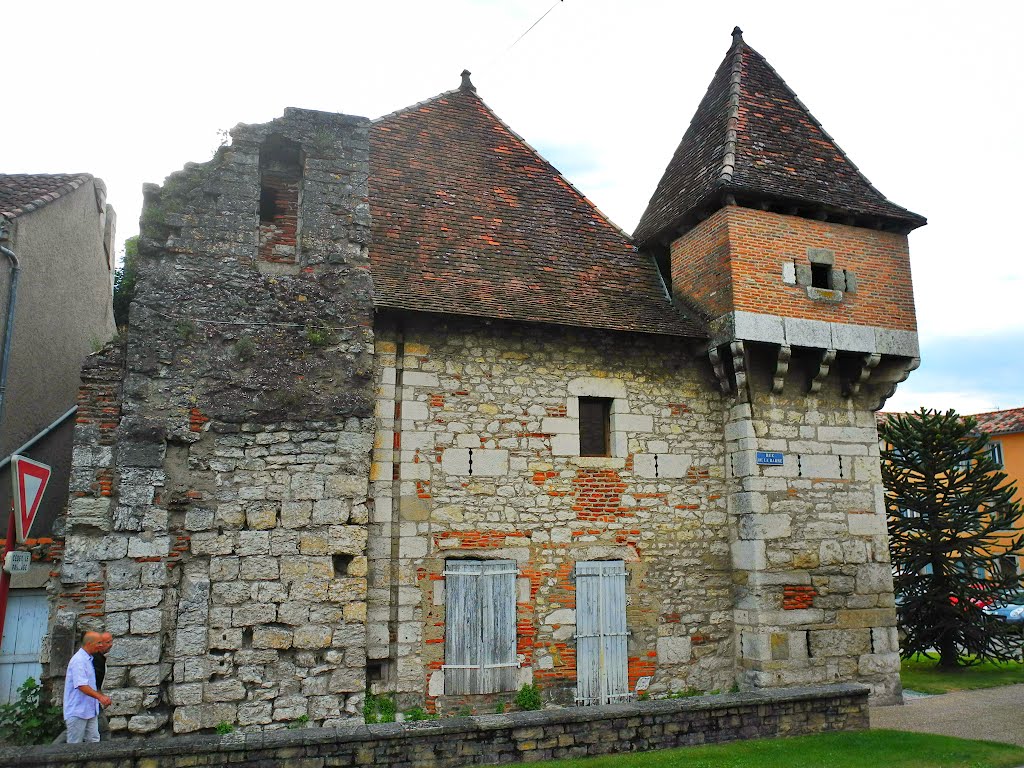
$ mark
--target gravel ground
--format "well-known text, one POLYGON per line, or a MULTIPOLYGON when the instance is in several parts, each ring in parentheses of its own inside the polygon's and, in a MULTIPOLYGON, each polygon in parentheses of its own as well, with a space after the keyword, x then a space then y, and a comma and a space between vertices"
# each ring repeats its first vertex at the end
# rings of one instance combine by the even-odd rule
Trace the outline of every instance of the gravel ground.
POLYGON ((903 706, 872 707, 870 711, 871 728, 902 730, 1002 742, 1024 746, 1024 683, 981 690, 961 691, 931 696, 905 696, 906 702, 903 706))

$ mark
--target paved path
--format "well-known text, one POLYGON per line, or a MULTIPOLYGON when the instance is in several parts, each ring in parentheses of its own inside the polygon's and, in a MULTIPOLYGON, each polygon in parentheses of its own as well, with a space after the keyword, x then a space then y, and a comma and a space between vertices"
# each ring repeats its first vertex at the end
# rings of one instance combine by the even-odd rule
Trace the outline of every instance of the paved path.
POLYGON ((1024 746, 1024 684, 985 689, 953 692, 941 695, 907 699, 907 703, 901 706, 872 707, 870 711, 870 727, 931 733, 966 738, 1004 742, 1024 746))

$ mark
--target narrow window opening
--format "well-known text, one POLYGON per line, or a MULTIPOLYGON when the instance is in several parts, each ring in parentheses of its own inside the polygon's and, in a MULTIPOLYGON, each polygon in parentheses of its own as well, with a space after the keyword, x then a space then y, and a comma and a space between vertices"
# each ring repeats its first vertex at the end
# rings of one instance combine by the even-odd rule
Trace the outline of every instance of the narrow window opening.
POLYGON ((299 229, 300 198, 302 179, 302 153, 299 145, 282 137, 271 135, 263 144, 260 151, 259 242, 259 260, 282 263, 295 263, 299 229))
POLYGON ((832 289, 831 268, 828 264, 820 264, 811 262, 811 283, 812 287, 823 289, 832 289))
POLYGON ((580 432, 580 456, 610 456, 610 417, 612 400, 608 398, 598 398, 580 397, 579 402, 580 432))
POLYGON ((335 554, 332 559, 335 577, 342 577, 347 576, 349 567, 353 561, 354 556, 349 554, 335 554))
POLYGON ((384 662, 380 661, 372 661, 367 663, 366 668, 366 679, 368 683, 379 682, 383 682, 384 678, 384 662))
POLYGON ((805 638, 807 653, 807 658, 812 658, 813 654, 811 641, 810 632, 805 632, 805 638))

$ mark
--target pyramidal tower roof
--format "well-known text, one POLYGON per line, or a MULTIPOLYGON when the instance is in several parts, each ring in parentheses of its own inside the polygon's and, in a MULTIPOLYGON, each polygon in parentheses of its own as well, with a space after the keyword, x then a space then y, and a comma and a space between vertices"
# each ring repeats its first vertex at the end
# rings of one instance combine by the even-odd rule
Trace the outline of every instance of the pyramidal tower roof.
POLYGON ((634 241, 641 246, 662 238, 673 239, 678 231, 697 222, 721 206, 731 202, 831 220, 907 232, 926 223, 926 219, 889 201, 871 184, 822 127, 768 62, 744 41, 739 27, 733 29, 733 43, 718 69, 687 130, 666 169, 634 233, 634 241))

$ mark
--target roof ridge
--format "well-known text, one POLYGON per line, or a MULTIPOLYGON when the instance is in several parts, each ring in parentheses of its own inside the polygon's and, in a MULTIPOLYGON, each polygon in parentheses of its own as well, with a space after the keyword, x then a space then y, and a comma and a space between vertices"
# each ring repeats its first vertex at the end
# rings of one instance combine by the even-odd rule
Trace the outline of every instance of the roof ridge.
POLYGON ((742 50, 745 44, 742 37, 742 31, 738 26, 733 29, 734 40, 731 47, 733 59, 731 66, 725 140, 723 146, 722 164, 718 177, 719 185, 727 185, 732 182, 735 166, 737 146, 741 84, 743 71, 742 50))
POLYGON ((371 120, 370 124, 376 124, 388 119, 413 110, 419 107, 426 105, 444 97, 463 92, 464 89, 460 87, 442 92, 428 98, 407 106, 380 116, 371 120))
POLYGON ((30 213, 62 197, 68 193, 77 189, 86 182, 96 178, 90 173, 76 173, 74 174, 0 174, 0 180, 11 177, 36 178, 45 177, 66 176, 71 177, 70 180, 41 196, 8 211, 0 210, 0 217, 12 219, 24 213, 30 213))

